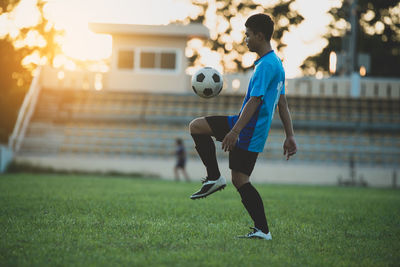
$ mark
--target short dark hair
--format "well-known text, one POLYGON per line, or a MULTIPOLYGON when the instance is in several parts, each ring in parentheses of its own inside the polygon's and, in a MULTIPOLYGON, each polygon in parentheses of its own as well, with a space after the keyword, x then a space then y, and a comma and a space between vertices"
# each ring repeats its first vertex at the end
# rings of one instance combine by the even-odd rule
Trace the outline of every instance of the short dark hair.
POLYGON ((245 23, 245 26, 251 30, 255 33, 261 32, 265 37, 266 41, 270 41, 273 33, 274 27, 274 23, 269 15, 263 14, 264 13, 261 13, 250 16, 245 23))

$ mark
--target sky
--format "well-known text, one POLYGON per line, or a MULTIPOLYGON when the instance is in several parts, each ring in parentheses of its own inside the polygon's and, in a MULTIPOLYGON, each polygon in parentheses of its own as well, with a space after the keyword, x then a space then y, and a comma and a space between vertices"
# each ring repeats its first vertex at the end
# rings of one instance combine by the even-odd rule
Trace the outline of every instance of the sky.
MULTIPOLYGON (((66 56, 84 60, 88 59, 92 60, 106 58, 111 55, 111 36, 96 34, 88 29, 88 22, 102 22, 132 24, 167 24, 172 20, 182 20, 189 16, 195 16, 198 11, 191 5, 190 0, 108 0, 48 0, 45 9, 47 19, 54 23, 56 29, 64 29, 66 34, 62 43, 63 51, 66 56)), ((302 23, 284 36, 283 41, 288 44, 282 53, 287 78, 302 76, 299 67, 305 58, 320 51, 327 43, 322 37, 331 19, 327 12, 333 6, 339 5, 340 0, 296 0, 295 7, 305 19, 302 23)), ((23 0, 14 14, 14 27, 21 27, 21 25, 32 23, 39 14, 35 13, 34 8, 37 0, 23 0)), ((216 62, 212 60, 213 51, 203 49, 203 63, 215 67, 216 62)), ((242 21, 238 20, 233 27, 239 28, 244 27, 245 17, 242 21)), ((275 2, 272 0, 255 0, 261 4, 275 2)), ((213 31, 213 24, 209 23, 208 27, 213 31)), ((0 25, 4 22, 4 18, 0 17, 0 25)), ((3 34, 0 26, 0 39, 3 34)), ((212 4, 215 0, 207 0, 212 4)), ((255 57, 247 57, 253 61, 255 57)))

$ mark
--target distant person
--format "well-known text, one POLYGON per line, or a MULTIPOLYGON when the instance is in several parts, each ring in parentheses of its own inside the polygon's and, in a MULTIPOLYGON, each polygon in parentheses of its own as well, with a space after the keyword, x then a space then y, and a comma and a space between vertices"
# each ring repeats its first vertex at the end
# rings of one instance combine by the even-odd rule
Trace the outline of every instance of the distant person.
POLYGON ((286 136, 283 146, 283 150, 287 160, 295 154, 297 150, 290 113, 285 95, 285 73, 281 61, 272 48, 270 42, 273 31, 274 24, 270 16, 263 14, 256 14, 248 18, 245 24, 246 28, 246 36, 245 41, 250 51, 257 53, 258 57, 254 64, 254 70, 240 111, 237 115, 227 116, 211 116, 196 118, 190 123, 189 128, 198 153, 207 170, 207 176, 204 180, 200 190, 191 195, 191 199, 203 198, 219 190, 223 189, 226 185, 226 180, 220 173, 217 161, 215 144, 211 136, 222 142, 222 149, 229 152, 229 165, 233 184, 240 194, 242 203, 252 219, 254 223, 253 231, 241 237, 268 240, 272 239, 267 222, 262 199, 255 187, 250 183, 249 179, 254 167, 259 153, 263 151, 276 107, 279 106, 279 114, 285 130, 286 136))
POLYGON ((178 181, 179 181, 179 171, 181 171, 186 181, 190 181, 190 180, 185 168, 186 164, 186 153, 184 145, 182 139, 178 138, 176 140, 176 149, 175 153, 176 157, 176 164, 174 170, 175 176, 175 180, 178 181))

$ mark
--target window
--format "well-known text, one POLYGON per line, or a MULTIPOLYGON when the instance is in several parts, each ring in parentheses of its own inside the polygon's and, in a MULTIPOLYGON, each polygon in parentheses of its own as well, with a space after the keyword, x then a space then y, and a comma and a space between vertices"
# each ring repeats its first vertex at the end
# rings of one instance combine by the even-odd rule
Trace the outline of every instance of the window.
POLYGON ((176 67, 176 54, 171 52, 165 52, 161 53, 161 66, 160 64, 161 69, 170 69, 174 70, 176 67))
POLYGON ((133 69, 134 65, 134 51, 132 50, 119 50, 118 53, 118 68, 121 69, 133 69))
POLYGON ((141 52, 140 57, 140 67, 143 68, 156 68, 156 54, 153 52, 141 52))
POLYGON ((177 71, 178 65, 179 51, 175 49, 158 47, 151 48, 147 47, 137 47, 133 48, 129 47, 122 47, 117 50, 117 69, 124 70, 147 71, 166 72, 177 71))
POLYGON ((150 51, 142 51, 140 54, 140 68, 143 69, 148 69, 169 70, 175 70, 176 68, 176 52, 150 51))

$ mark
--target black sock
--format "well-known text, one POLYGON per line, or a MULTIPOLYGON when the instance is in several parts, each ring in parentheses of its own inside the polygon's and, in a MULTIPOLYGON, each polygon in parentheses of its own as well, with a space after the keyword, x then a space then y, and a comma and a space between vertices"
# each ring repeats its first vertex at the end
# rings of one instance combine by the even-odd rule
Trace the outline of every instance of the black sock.
POLYGON ((207 178, 210 180, 215 180, 219 178, 220 176, 220 172, 218 166, 216 155, 216 150, 214 142, 211 137, 212 136, 200 134, 191 134, 195 144, 195 147, 202 161, 206 168, 207 172, 207 178))
POLYGON ((269 233, 269 230, 262 200, 257 190, 253 187, 251 183, 247 183, 243 185, 237 190, 241 196, 242 202, 247 211, 254 222, 254 226, 259 229, 265 233, 269 233))

